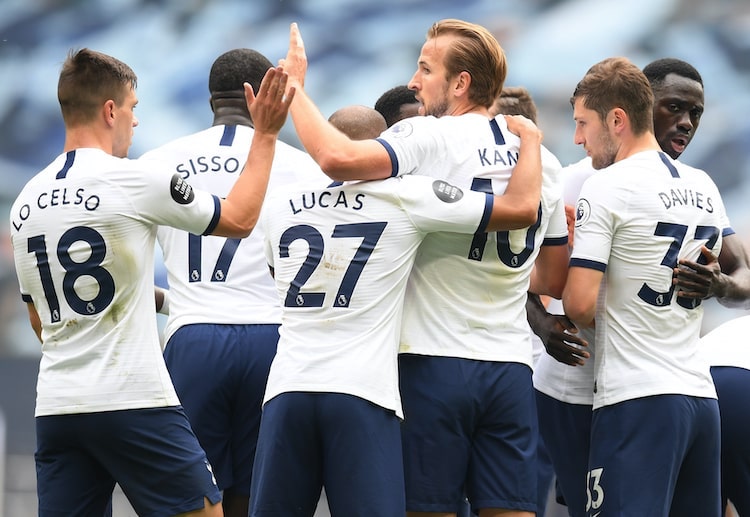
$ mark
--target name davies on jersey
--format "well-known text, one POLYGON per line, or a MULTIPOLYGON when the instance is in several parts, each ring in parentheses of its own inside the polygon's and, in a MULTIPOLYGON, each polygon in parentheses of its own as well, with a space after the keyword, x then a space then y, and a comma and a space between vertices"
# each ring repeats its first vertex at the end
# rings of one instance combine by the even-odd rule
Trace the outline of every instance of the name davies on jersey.
POLYGON ((224 157, 216 155, 212 156, 199 156, 188 160, 176 166, 176 171, 180 174, 183 179, 188 179, 191 175, 195 175, 210 172, 225 172, 230 174, 234 174, 241 170, 244 164, 244 159, 242 162, 234 157, 224 157))
POLYGON ((711 197, 701 192, 686 188, 682 189, 677 189, 673 188, 667 192, 663 191, 658 193, 659 198, 667 210, 678 207, 687 206, 691 206, 700 210, 704 210, 709 213, 713 213, 714 209, 711 197))
MULTIPOLYGON (((74 206, 83 206, 86 211, 95 211, 100 206, 100 197, 96 194, 87 193, 84 188, 69 189, 65 187, 42 192, 38 195, 35 204, 36 208, 44 210, 51 207, 74 206)), ((32 212, 32 206, 27 203, 20 206, 17 213, 12 220, 12 225, 16 231, 20 230, 23 224, 30 216, 32 212)))
POLYGON ((295 215, 300 213, 304 210, 309 210, 316 207, 325 208, 345 208, 355 210, 361 210, 364 205, 364 201, 366 194, 361 192, 355 193, 350 193, 348 198, 346 191, 341 190, 337 193, 330 191, 315 191, 303 193, 297 198, 288 200, 292 211, 295 215))

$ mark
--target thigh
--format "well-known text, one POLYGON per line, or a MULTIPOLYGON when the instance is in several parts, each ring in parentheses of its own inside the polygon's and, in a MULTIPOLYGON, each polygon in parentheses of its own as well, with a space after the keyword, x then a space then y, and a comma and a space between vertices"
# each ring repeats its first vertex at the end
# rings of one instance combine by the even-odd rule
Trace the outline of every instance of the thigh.
POLYGON ((119 484, 133 507, 139 515, 156 514, 171 515, 204 508, 204 497, 216 504, 222 499, 204 452, 200 447, 181 408, 159 408, 116 411, 65 416, 70 427, 77 434, 78 448, 82 450, 106 471, 113 480, 119 484))
POLYGON ((710 517, 718 517, 722 516, 721 495, 720 450, 720 421, 718 403, 716 399, 693 397, 684 397, 684 412, 692 418, 692 428, 684 455, 675 487, 670 513, 674 517, 686 515, 698 515, 710 517))
POLYGON ((352 395, 335 393, 324 393, 319 396, 318 416, 319 430, 324 446, 323 459, 324 485, 332 514, 356 517, 389 517, 405 514, 405 503, 400 426, 400 421, 393 411, 387 410, 368 401, 352 395))
POLYGON ((216 505, 222 498, 212 472, 212 467, 191 428, 186 415, 180 407, 165 407, 94 414, 93 426, 97 431, 96 436, 90 437, 90 448, 99 460, 106 465, 139 515, 156 514, 170 515, 204 508, 204 497, 216 505))
POLYGON ((591 515, 630 515, 662 517, 668 515, 683 463, 695 437, 696 419, 690 397, 678 395, 662 395, 635 399, 597 409, 593 413, 587 489, 587 508, 591 515))
POLYGON ((36 417, 37 446, 35 454, 39 516, 66 517, 73 515, 104 515, 109 505, 115 482, 103 465, 86 450, 85 443, 81 443, 81 435, 79 431, 80 420, 77 415, 36 417))
POLYGON ((322 452, 321 440, 316 427, 317 398, 319 393, 289 392, 274 397, 264 405, 253 471, 250 500, 251 506, 251 515, 261 517, 276 517, 281 515, 312 516, 319 500, 322 486, 322 452))
POLYGON ((249 494, 252 468, 260 423, 262 399, 270 367, 278 339, 278 325, 226 325, 198 324, 181 327, 173 334, 165 350, 165 359, 176 390, 194 431, 212 464, 219 486, 222 490, 232 488, 236 493, 249 494))
POLYGON ((591 429, 592 409, 590 405, 569 404, 555 399, 537 390, 536 395, 540 434, 545 444, 556 474, 558 486, 563 496, 571 517, 582 517, 586 515, 586 480, 588 469, 588 460, 591 429))
POLYGON ((747 433, 750 428, 750 397, 747 396, 750 391, 750 371, 742 368, 728 367, 712 367, 711 372, 718 395, 721 423, 721 445, 722 497, 725 502, 727 498, 732 501, 740 515, 750 515, 750 442, 747 438, 747 433))
POLYGON ((483 361, 466 361, 462 363, 464 378, 469 379, 470 391, 474 400, 478 401, 478 408, 472 440, 472 450, 467 477, 466 493, 474 509, 496 508, 536 512, 538 494, 537 485, 538 468, 537 458, 538 436, 538 421, 531 369, 526 365, 519 363, 502 363, 483 361))
POLYGON ((457 512, 464 495, 464 483, 471 453, 473 429, 474 407, 460 365, 461 359, 402 354, 399 358, 400 389, 404 411, 404 421, 401 427, 407 510, 415 512, 457 512))

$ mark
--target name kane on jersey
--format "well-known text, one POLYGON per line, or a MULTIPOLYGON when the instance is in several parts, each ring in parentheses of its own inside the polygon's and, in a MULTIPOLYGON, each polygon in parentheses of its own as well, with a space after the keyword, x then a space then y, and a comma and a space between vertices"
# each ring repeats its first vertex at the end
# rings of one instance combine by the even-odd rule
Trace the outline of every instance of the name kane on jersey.
POLYGON ((487 148, 479 149, 477 150, 481 166, 495 166, 499 164, 505 166, 511 166, 517 164, 519 155, 518 151, 507 150, 504 157, 500 148, 494 148, 494 152, 487 148))

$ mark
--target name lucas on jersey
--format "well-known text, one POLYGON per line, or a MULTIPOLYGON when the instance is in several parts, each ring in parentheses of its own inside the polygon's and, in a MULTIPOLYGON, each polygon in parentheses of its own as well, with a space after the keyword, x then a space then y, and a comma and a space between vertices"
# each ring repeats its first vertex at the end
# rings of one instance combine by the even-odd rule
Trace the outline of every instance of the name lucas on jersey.
POLYGON ((704 194, 704 193, 685 188, 686 189, 672 189, 668 192, 659 192, 658 196, 666 209, 683 206, 691 206, 710 213, 714 212, 713 202, 711 197, 704 194))
POLYGON ((290 208, 294 214, 298 214, 305 210, 312 209, 316 207, 325 208, 346 208, 354 210, 361 210, 364 205, 364 199, 367 195, 363 193, 355 193, 352 200, 352 193, 348 198, 345 191, 340 191, 337 193, 329 191, 322 191, 320 192, 311 192, 303 193, 298 199, 289 199, 290 208))
MULTIPOLYGON (((72 206, 82 205, 86 211, 94 211, 99 207, 100 199, 97 194, 88 194, 84 188, 71 189, 65 188, 60 188, 40 193, 35 202, 36 207, 43 210, 52 207, 73 205, 72 206)), ((28 219, 31 214, 32 208, 28 203, 21 206, 12 221, 12 225, 16 231, 20 230, 24 221, 28 219)))

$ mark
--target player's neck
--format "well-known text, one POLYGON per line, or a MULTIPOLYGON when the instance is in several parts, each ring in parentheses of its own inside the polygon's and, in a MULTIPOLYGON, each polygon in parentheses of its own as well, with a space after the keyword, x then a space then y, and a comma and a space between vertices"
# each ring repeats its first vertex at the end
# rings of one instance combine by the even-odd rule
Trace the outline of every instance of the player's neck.
POLYGON ((88 148, 100 149, 109 154, 113 154, 113 143, 109 137, 91 129, 86 127, 80 127, 82 128, 67 129, 66 134, 63 152, 67 152, 75 149, 88 148))
POLYGON ((489 111, 487 107, 481 106, 473 103, 463 102, 454 105, 446 114, 452 116, 457 116, 471 113, 475 114, 479 114, 490 118, 489 111))
POLYGON ((213 126, 222 125, 240 125, 254 127, 251 119, 248 115, 237 112, 223 112, 221 113, 215 113, 214 119, 212 124, 213 126))
POLYGON ((642 152, 651 150, 662 151, 653 133, 648 131, 639 135, 632 135, 627 139, 622 142, 615 159, 616 162, 642 152))

